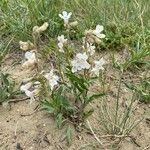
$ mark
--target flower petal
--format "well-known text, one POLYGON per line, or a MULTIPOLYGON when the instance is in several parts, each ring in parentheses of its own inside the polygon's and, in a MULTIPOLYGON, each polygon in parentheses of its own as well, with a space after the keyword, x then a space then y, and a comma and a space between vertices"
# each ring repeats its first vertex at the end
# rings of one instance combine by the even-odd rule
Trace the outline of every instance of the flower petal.
POLYGON ((105 29, 104 28, 102 25, 97 25, 96 27, 96 31, 100 33, 101 32, 105 29))
POLYGON ((65 18, 68 14, 66 11, 63 11, 62 13, 65 18))
POLYGON ((20 89, 20 90, 24 92, 25 91, 29 89, 29 87, 30 89, 33 84, 34 83, 30 82, 26 84, 21 86, 20 89))
POLYGON ((105 34, 98 34, 97 37, 100 38, 105 38, 106 37, 105 34))

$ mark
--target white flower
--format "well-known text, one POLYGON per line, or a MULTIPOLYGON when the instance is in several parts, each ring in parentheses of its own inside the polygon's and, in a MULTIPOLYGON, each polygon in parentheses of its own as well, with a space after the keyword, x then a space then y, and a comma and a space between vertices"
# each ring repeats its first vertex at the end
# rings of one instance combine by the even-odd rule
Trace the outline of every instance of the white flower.
POLYGON ((34 83, 30 82, 26 84, 21 86, 20 89, 23 93, 24 92, 29 89, 30 89, 33 84, 34 83))
POLYGON ((95 52, 95 46, 94 46, 90 43, 91 44, 87 43, 87 52, 91 55, 93 55, 95 52))
POLYGON ((25 90, 27 91, 24 91, 26 95, 26 96, 30 98, 30 102, 31 104, 34 100, 35 101, 34 95, 35 96, 33 91, 25 90))
POLYGON ((33 84, 33 82, 29 82, 23 85, 21 85, 20 90, 26 94, 26 96, 30 98, 30 103, 33 103, 31 102, 35 100, 35 96, 39 93, 40 89, 40 82, 38 81, 34 82, 33 84), (31 91, 30 88, 34 88, 35 89, 31 91))
POLYGON ((53 68, 51 71, 44 76, 48 81, 51 88, 52 91, 54 87, 54 86, 58 84, 59 77, 53 73, 53 68))
POLYGON ((59 42, 58 44, 59 50, 60 52, 64 52, 63 47, 64 45, 67 41, 68 40, 64 38, 64 35, 60 35, 62 36, 58 36, 58 38, 57 38, 59 42))
POLYGON ((100 25, 97 25, 95 30, 93 30, 93 34, 99 38, 105 38, 105 34, 101 34, 101 33, 104 29, 104 27, 100 25))
POLYGON ((59 52, 63 52, 64 54, 63 43, 59 43, 58 42, 59 52))
POLYGON ((63 19, 65 24, 68 24, 70 18, 72 14, 72 12, 67 13, 66 11, 63 11, 62 14, 59 14, 59 17, 63 19))
POLYGON ((83 69, 89 69, 91 65, 87 62, 88 57, 86 53, 81 54, 83 53, 78 53, 73 61, 71 61, 72 69, 72 71, 73 73, 79 71, 83 69))
POLYGON ((30 103, 35 100, 33 91, 28 90, 32 87, 33 83, 31 82, 30 82, 26 84, 21 86, 20 89, 20 90, 26 94, 26 96, 30 98, 30 103))
POLYGON ((105 64, 105 60, 102 58, 98 61, 94 61, 95 65, 95 66, 91 71, 97 76, 99 76, 99 72, 100 70, 104 70, 103 65, 105 64))
POLYGON ((26 52, 25 55, 25 57, 28 61, 29 60, 35 61, 36 60, 35 53, 31 51, 30 52, 26 52))
POLYGON ((33 66, 36 62, 36 60, 37 62, 36 57, 34 52, 30 51, 31 52, 26 52, 25 54, 25 58, 28 60, 24 62, 22 66, 24 67, 28 67, 33 66))
POLYGON ((59 42, 64 44, 65 43, 67 42, 67 39, 64 38, 64 35, 60 35, 62 36, 58 36, 58 38, 57 38, 59 42))

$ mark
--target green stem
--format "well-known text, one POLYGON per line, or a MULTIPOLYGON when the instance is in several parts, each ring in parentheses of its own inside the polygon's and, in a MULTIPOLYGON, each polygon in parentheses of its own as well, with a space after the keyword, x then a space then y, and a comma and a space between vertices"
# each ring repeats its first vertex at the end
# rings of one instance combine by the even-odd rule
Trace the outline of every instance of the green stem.
POLYGON ((116 106, 115 113, 115 125, 117 125, 118 119, 119 103, 120 93, 121 87, 121 83, 122 81, 123 71, 120 76, 118 89, 117 96, 116 106))

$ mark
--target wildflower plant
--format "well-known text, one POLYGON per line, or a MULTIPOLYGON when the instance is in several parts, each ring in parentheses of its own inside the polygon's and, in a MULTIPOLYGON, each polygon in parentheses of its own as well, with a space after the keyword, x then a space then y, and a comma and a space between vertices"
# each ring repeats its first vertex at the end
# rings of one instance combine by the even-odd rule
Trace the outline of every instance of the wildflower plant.
MULTIPOLYGON (((97 93, 91 94, 89 90, 90 86, 94 83, 92 82, 93 77, 99 77, 99 72, 104 69, 103 66, 105 63, 104 59, 102 58, 98 61, 93 62, 92 59, 94 57, 95 49, 94 43, 89 43, 85 37, 84 39, 84 45, 81 46, 81 51, 78 51, 70 46, 72 41, 70 41, 64 35, 58 36, 58 49, 56 54, 57 56, 55 64, 55 69, 53 64, 50 71, 51 72, 44 75, 48 82, 51 90, 51 96, 43 101, 43 108, 47 110, 50 113, 54 115, 59 128, 63 122, 68 120, 72 122, 76 126, 82 124, 87 117, 92 114, 93 108, 88 110, 87 107, 93 100, 99 97, 104 95, 104 93, 97 93), (72 52, 70 56, 70 48, 72 52), (55 70, 55 74, 54 71, 55 70)), ((72 13, 67 14, 63 12, 63 16, 58 14, 64 20, 64 24, 70 24, 69 20, 72 13), (65 17, 64 15, 66 15, 66 19, 65 17)), ((100 34, 101 31, 97 31, 97 34, 100 34)))
MULTIPOLYGON (((21 91, 23 92, 30 98, 31 102, 39 95, 42 94, 42 91, 46 93, 43 98, 42 104, 42 108, 54 116, 58 127, 61 127, 63 123, 67 122, 71 122, 75 127, 79 127, 84 122, 87 117, 91 115, 94 110, 93 108, 89 109, 87 106, 95 99, 100 97, 104 95, 104 93, 91 93, 89 90, 93 82, 93 78, 99 78, 99 72, 104 69, 103 66, 105 63, 104 59, 102 58, 96 61, 93 61, 95 52, 95 41, 91 42, 88 39, 88 37, 83 37, 83 46, 82 44, 79 52, 76 48, 70 39, 69 34, 71 27, 72 22, 69 21, 70 17, 71 17, 72 13, 68 13, 64 11, 62 14, 59 14, 59 17, 64 20, 64 26, 67 31, 67 36, 63 35, 59 35, 56 41, 56 47, 55 52, 53 52, 55 58, 53 62, 51 60, 49 70, 45 70, 43 65, 42 70, 38 70, 37 74, 41 77, 42 80, 38 80, 38 85, 35 89, 35 84, 37 81, 29 81, 21 86, 21 91)), ((23 64, 23 66, 27 66, 28 69, 31 64, 34 68, 36 66, 34 65, 39 63, 37 56, 41 52, 37 46, 37 41, 35 41, 35 33, 39 36, 41 31, 44 31, 47 27, 47 23, 45 28, 43 29, 44 23, 41 27, 35 26, 33 29, 33 36, 34 44, 31 44, 31 42, 27 42, 25 46, 21 45, 25 43, 20 42, 20 48, 26 51, 28 46, 32 46, 34 48, 31 50, 26 52, 25 55, 26 60, 23 64)), ((104 35, 100 33, 103 29, 103 27, 98 25, 96 30, 91 30, 91 33, 88 33, 94 38, 104 38, 104 35)))
MULTIPOLYGON (((84 53, 77 53, 72 59, 64 57, 67 59, 62 62, 64 63, 60 65, 59 58, 55 65, 58 70, 54 72, 53 66, 49 73, 45 74, 44 76, 47 80, 51 90, 51 96, 44 101, 43 102, 43 108, 47 110, 50 113, 54 115, 57 123, 58 123, 59 128, 63 122, 69 120, 67 121, 71 121, 74 125, 78 126, 79 124, 84 122, 84 121, 88 116, 92 114, 93 110, 94 109, 86 110, 86 106, 96 98, 97 98, 104 95, 104 93, 95 93, 91 95, 92 94, 88 91, 92 83, 93 75, 95 76, 95 72, 92 72, 92 65, 89 61, 89 56, 88 56, 85 51, 84 53)), ((99 68, 93 68, 97 72, 99 72, 102 67, 101 65, 99 68)), ((68 49, 64 49, 65 52, 68 49)), ((67 53, 63 53, 64 56, 67 53)))

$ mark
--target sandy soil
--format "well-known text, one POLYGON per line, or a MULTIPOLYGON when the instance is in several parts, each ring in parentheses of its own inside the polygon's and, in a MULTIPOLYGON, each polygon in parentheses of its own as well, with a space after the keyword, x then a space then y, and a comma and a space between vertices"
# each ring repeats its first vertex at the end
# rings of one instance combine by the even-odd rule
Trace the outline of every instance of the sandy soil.
MULTIPOLYGON (((32 104, 29 104, 29 99, 24 101, 15 103, 10 103, 10 110, 0 106, 0 150, 100 150, 102 149, 93 135, 86 132, 84 130, 80 132, 75 131, 73 135, 73 141, 69 147, 64 139, 64 128, 60 130, 56 128, 53 118, 43 111, 35 111, 39 103, 34 101, 32 104), (90 146, 95 145, 95 148, 90 146)), ((136 110, 133 117, 139 117, 144 114, 144 118, 142 122, 135 128, 131 134, 135 138, 133 139, 128 137, 119 144, 117 148, 109 148, 107 149, 130 150, 146 150, 150 149, 150 105, 146 105, 141 103, 136 103, 136 110)), ((14 59, 7 61, 6 59, 3 69, 6 72, 10 73, 12 78, 16 80, 18 85, 20 85, 23 78, 26 77, 30 77, 35 72, 29 73, 28 71, 24 72, 20 67, 20 64, 13 65, 14 59)), ((110 97, 109 103, 111 104, 116 92, 116 78, 118 77, 118 73, 108 67, 107 70, 109 70, 107 73, 107 81, 109 89, 110 97)), ((100 129, 100 125, 95 118, 99 116, 98 111, 100 103, 96 101, 90 105, 94 106, 95 110, 94 114, 89 118, 89 122, 90 122, 93 129, 100 129)), ((97 137, 106 145, 110 144, 114 141, 109 138, 101 137, 106 133, 100 132, 96 132, 97 137)), ((128 89, 125 89, 125 87, 122 87, 123 90, 121 94, 122 100, 125 103, 130 96, 128 89)), ((124 78, 124 80, 132 80, 136 79, 139 73, 134 74, 130 73, 127 73, 124 78)), ((93 90, 99 90, 98 85, 94 85, 93 90)))

